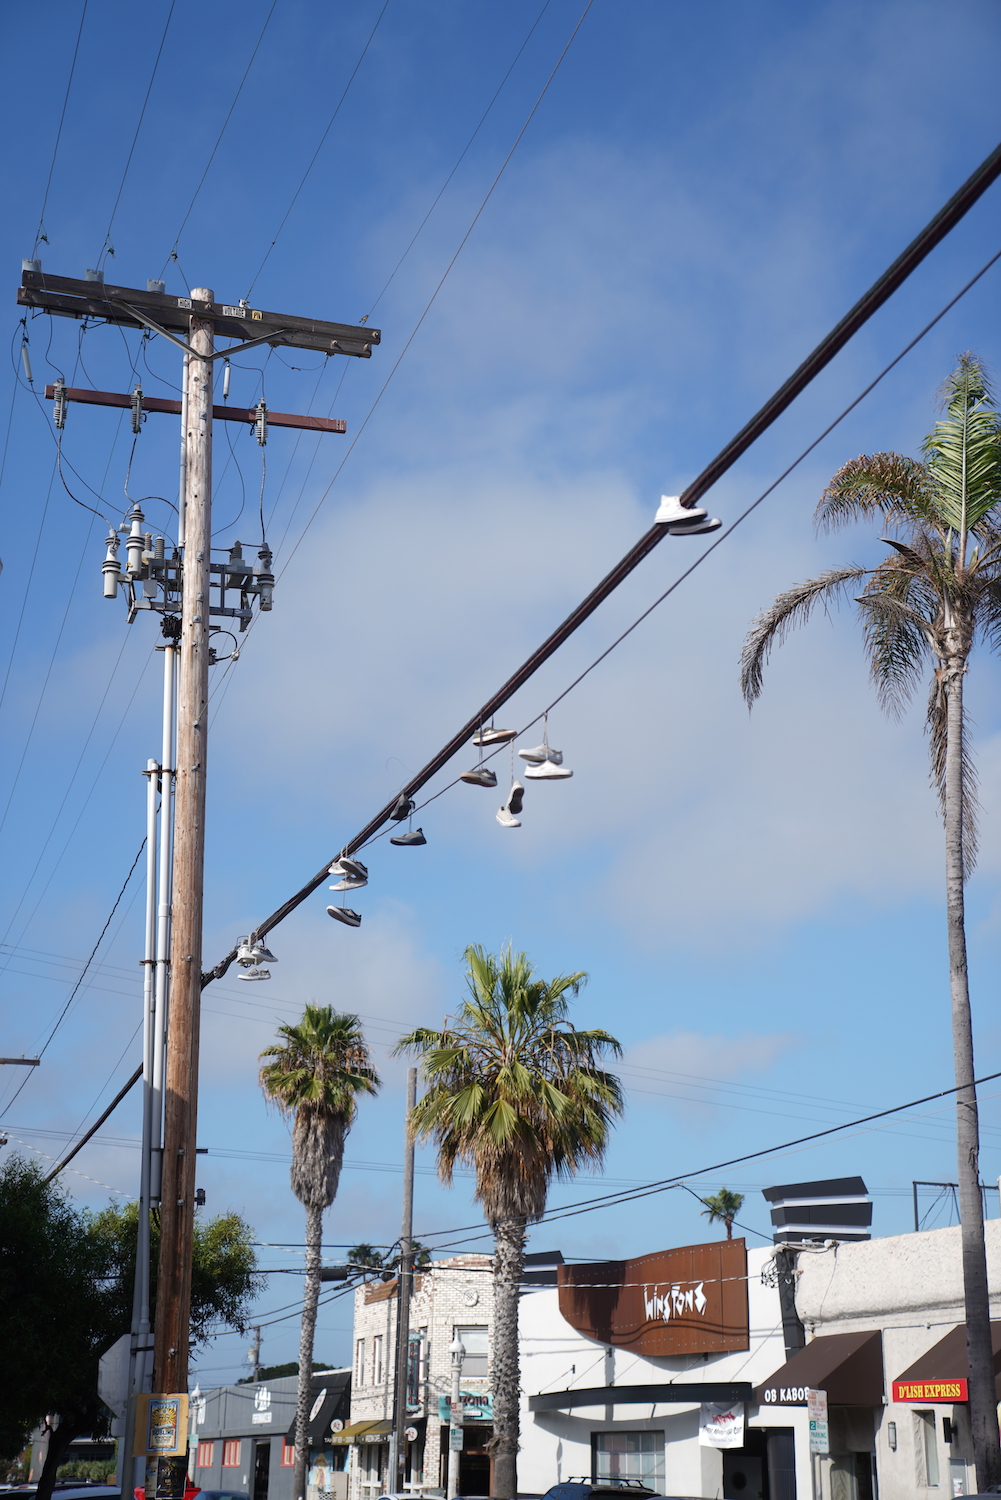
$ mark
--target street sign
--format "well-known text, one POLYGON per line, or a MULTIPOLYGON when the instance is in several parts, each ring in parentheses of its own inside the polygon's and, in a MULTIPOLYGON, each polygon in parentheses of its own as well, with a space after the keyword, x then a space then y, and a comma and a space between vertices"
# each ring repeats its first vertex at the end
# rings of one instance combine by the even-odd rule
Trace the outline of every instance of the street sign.
POLYGON ((98 1393, 105 1405, 119 1418, 124 1417, 128 1406, 129 1386, 129 1363, 131 1334, 124 1334, 99 1358, 98 1373, 98 1393))
POLYGON ((457 1452, 461 1452, 463 1448, 463 1427, 452 1425, 449 1430, 449 1445, 450 1451, 457 1452))
POLYGON ((808 1449, 812 1453, 825 1454, 829 1452, 828 1403, 826 1391, 815 1389, 807 1389, 807 1402, 810 1440, 808 1449))

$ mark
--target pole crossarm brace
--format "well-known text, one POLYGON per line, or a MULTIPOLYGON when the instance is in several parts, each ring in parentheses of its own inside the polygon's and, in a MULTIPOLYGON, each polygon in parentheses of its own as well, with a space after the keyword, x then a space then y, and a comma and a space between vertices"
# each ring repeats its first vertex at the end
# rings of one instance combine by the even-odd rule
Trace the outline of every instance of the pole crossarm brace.
MULTIPOLYGON (((287 427, 321 432, 346 433, 347 427, 345 420, 277 412, 268 409, 267 414, 268 426, 287 427)), ((65 401, 127 409, 131 407, 133 398, 130 394, 98 391, 87 388, 66 388, 60 391, 65 401)), ((248 409, 213 404, 212 413, 214 419, 230 420, 255 425, 259 418, 259 408, 248 409)), ((180 415, 182 411, 182 402, 151 397, 142 394, 142 411, 180 415)), ((53 383, 45 386, 45 399, 54 399, 57 388, 53 383)))
MULTIPOLYGON (((959 222, 1001 174, 1001 145, 997 147, 778 389, 681 494, 681 503, 689 509, 694 506, 793 402, 959 222)), ((489 700, 368 824, 337 852, 351 856, 386 824, 400 796, 413 797, 469 740, 511 698, 669 533, 667 523, 655 524, 489 700)), ((264 937, 325 882, 331 861, 252 932, 251 938, 264 937)), ((237 955, 235 947, 201 977, 203 987, 225 974, 237 955)))
POLYGON ((267 342, 283 342, 281 335, 287 331, 281 329, 277 338, 271 333, 265 333, 239 344, 208 354, 201 353, 194 349, 190 343, 167 331, 140 310, 123 301, 120 305, 133 315, 135 319, 152 331, 166 338, 191 357, 210 362, 222 358, 228 359, 231 355, 267 342))
MULTIPOLYGON (((192 317, 213 322, 216 337, 239 340, 241 347, 265 343, 370 359, 373 346, 381 342, 381 330, 365 326, 343 324, 276 313, 239 304, 235 306, 96 282, 48 275, 39 271, 25 270, 17 296, 18 305, 74 318, 94 318, 132 328, 151 328, 192 354, 187 341, 176 336, 188 334, 192 317)), ((218 358, 236 351, 228 349, 213 355, 218 358)))

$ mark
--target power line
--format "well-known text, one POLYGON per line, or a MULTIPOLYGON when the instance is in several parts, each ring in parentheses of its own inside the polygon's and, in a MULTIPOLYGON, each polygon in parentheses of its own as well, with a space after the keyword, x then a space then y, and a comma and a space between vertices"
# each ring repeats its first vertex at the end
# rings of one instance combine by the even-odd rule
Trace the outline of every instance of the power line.
POLYGON ((180 239, 196 201, 199 196, 218 149, 241 94, 277 4, 277 0, 273 0, 270 7, 261 30, 209 157, 177 232, 170 252, 167 257, 161 270, 161 278, 171 259, 177 262, 177 251, 180 239))
POLYGON ((548 8, 552 0, 546 0, 540 11, 467 142, 390 275, 372 304, 367 315, 370 318, 409 254, 472 145, 548 8))
MULTIPOLYGON (((682 1183, 685 1179, 703 1177, 737 1165, 771 1155, 869 1123, 956 1094, 961 1086, 952 1086, 935 1093, 772 1146, 664 1179, 652 1181, 637 1190, 598 1195, 546 1212, 538 1222, 551 1222, 601 1208, 620 1206, 667 1190, 682 1183)), ((420 1230, 421 1240, 486 1228, 484 1221, 447 1230, 420 1230)), ((1001 1078, 1001 1070, 975 1079, 974 1087, 1001 1078)))
POLYGON ((247 291, 245 300, 249 300, 254 286, 259 278, 296 203, 345 100, 353 82, 369 49, 390 1, 385 0, 366 41, 309 163, 294 193, 264 256, 253 277, 247 291))
MULTIPOLYGON (((1001 174, 1001 149, 999 145, 784 383, 684 491, 682 504, 694 505, 759 438, 887 300, 1001 174)), ((491 698, 409 782, 399 795, 413 797, 533 675, 668 534, 667 524, 655 524, 491 698)), ((310 896, 327 878, 329 863, 254 930, 262 938, 310 896)), ((363 847, 386 824, 399 798, 395 797, 361 830, 341 850, 348 855, 363 847)), ((222 976, 237 955, 234 949, 202 976, 203 986, 222 976)), ((357 441, 386 387, 384 383, 353 442, 357 441)), ((311 522, 344 464, 343 460, 311 516, 311 522)), ((594 0, 590 0, 559 61, 564 55, 594 0)), ((553 70, 533 109, 533 115, 557 69, 553 70)), ((417 331, 416 327, 399 358, 403 356, 417 331)))
POLYGON ((137 124, 121 179, 109 219, 108 225, 97 263, 99 269, 107 252, 114 257, 114 250, 110 242, 113 223, 116 215, 141 129, 155 78, 158 70, 167 35, 177 0, 171 0, 166 20, 137 124))
MULTIPOLYGON (((39 1059, 45 1054, 79 990, 120 903, 146 845, 145 837, 119 892, 97 940, 86 962, 82 971, 39 1053, 39 1059)), ((27 1075, 0 1114, 0 1119, 5 1116, 16 1100, 27 1082, 27 1075)))
POLYGON ((44 228, 44 217, 60 142, 81 41, 89 0, 84 0, 68 78, 58 125, 54 147, 46 182, 40 214, 32 255, 36 254, 40 242, 48 243, 44 228))

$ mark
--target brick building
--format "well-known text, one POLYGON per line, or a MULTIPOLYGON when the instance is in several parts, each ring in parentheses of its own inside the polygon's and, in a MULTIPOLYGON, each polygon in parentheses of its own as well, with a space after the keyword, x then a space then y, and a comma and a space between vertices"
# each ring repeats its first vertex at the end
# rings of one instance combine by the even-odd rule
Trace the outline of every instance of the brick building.
MULTIPOLYGON (((464 1409, 463 1448, 460 1460, 460 1494, 485 1496, 490 1494, 490 1461, 485 1449, 492 1432, 491 1361, 493 1305, 492 1260, 487 1255, 465 1254, 435 1262, 416 1276, 411 1304, 407 1391, 407 1481, 413 1488, 444 1491, 447 1468, 449 1413, 452 1377, 450 1346, 457 1332, 466 1351, 460 1386, 464 1409)), ((389 1437, 392 1423, 398 1298, 396 1280, 385 1283, 369 1283, 356 1289, 354 1315, 354 1356, 350 1426, 337 1438, 352 1447, 349 1489, 350 1500, 377 1500, 388 1480, 389 1437)))

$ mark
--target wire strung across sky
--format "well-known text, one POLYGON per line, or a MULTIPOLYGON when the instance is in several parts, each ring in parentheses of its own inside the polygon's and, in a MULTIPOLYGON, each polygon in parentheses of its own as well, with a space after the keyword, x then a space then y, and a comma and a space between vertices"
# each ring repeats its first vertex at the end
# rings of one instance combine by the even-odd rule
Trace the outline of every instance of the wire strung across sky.
MULTIPOLYGON (((999 145, 784 383, 684 491, 681 503, 693 507, 792 403, 907 278, 1001 174, 1001 149, 999 145)), ((399 796, 412 798, 470 739, 510 699, 668 534, 667 524, 654 524, 649 530, 533 654, 425 766, 406 784, 399 796)), ((254 929, 252 937, 263 938, 325 882, 331 864, 329 859, 311 880, 254 929)), ((444 277, 382 387, 282 569, 282 576, 351 452, 443 283, 444 277)), ((365 847, 389 820, 398 798, 394 798, 339 851, 349 855, 365 847)), ((224 974, 236 957, 235 947, 202 976, 203 987, 224 974)), ((528 118, 535 113, 593 0, 589 2, 528 118)), ((474 225, 528 124, 527 120, 474 218, 474 225)), ((954 305, 997 259, 996 255, 948 305, 954 305)), ((912 348, 928 332, 926 327, 907 347, 912 348)), ((932 327, 948 311, 945 307, 927 327, 932 327)), ((887 368, 891 368, 907 353, 907 348, 887 368)), ((882 375, 851 406, 857 405, 882 375)), ((714 551, 722 538, 706 551, 714 551)))
MULTIPOLYGON (((72 990, 39 1053, 39 1059, 45 1054, 79 990, 129 884, 146 844, 145 836, 131 867, 116 898, 99 936, 72 990)), ((25 1077, 0 1114, 0 1118, 6 1115, 25 1086, 32 1070, 28 1070, 25 1077)))

